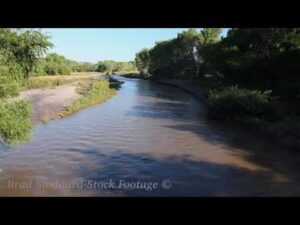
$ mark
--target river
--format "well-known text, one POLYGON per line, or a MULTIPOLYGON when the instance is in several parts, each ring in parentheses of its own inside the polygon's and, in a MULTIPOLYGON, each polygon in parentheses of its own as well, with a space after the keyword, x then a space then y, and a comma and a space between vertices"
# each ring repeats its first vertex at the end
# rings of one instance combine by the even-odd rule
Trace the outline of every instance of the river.
POLYGON ((149 81, 119 77, 118 79, 125 81, 117 95, 104 103, 83 110, 65 119, 51 121, 46 124, 39 124, 35 126, 31 140, 16 148, 1 148, 0 153, 0 196, 294 196, 300 194, 300 160, 299 154, 258 137, 252 137, 234 128, 211 122, 206 115, 205 106, 201 101, 178 89, 153 83, 149 81))

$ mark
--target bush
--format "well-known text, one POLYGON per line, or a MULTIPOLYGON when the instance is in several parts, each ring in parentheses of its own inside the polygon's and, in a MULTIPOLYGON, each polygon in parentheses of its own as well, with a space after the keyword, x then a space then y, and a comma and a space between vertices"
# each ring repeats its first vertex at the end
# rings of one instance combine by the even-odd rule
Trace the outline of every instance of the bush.
POLYGON ((9 97, 18 96, 19 92, 19 85, 17 83, 13 82, 13 83, 4 84, 0 84, 0 98, 4 98, 9 97))
POLYGON ((17 144, 29 139, 30 135, 31 127, 31 122, 30 120, 32 112, 32 107, 30 102, 25 100, 18 101, 9 103, 5 102, 0 102, 0 143, 11 144, 17 144))
POLYGON ((99 80, 95 81, 90 81, 80 82, 77 87, 76 91, 80 94, 82 95, 82 97, 73 102, 70 106, 66 107, 63 113, 63 116, 67 116, 72 114, 80 110, 89 106, 95 105, 105 101, 116 94, 117 92, 116 88, 112 88, 111 89, 109 80, 99 80))
POLYGON ((262 92, 257 90, 251 90, 238 88, 237 86, 232 86, 226 88, 222 90, 214 90, 210 92, 208 98, 210 103, 210 107, 213 113, 215 113, 219 116, 226 117, 230 119, 234 119, 251 116, 256 117, 260 117, 267 113, 269 108, 268 94, 262 92))
POLYGON ((75 69, 76 65, 76 63, 72 61, 67 59, 63 56, 61 56, 55 53, 51 53, 53 54, 49 54, 45 59, 45 66, 44 64, 46 74, 51 75, 59 75, 57 74, 64 75, 69 75, 75 69))

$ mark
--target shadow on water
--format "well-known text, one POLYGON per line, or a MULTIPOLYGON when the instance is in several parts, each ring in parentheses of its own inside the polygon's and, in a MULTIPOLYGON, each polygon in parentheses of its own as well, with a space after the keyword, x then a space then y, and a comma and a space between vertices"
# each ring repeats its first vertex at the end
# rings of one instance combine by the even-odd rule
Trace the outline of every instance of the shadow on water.
MULTIPOLYGON (((39 126, 32 141, 22 146, 20 152, 9 151, 2 152, 0 160, 2 171, 0 179, 0 186, 5 184, 8 179, 19 179, 24 180, 33 179, 54 182, 59 178, 74 181, 81 179, 103 182, 111 180, 117 182, 122 179, 127 182, 134 181, 158 182, 158 189, 150 191, 124 188, 120 189, 73 191, 60 192, 53 189, 53 195, 80 195, 110 196, 114 195, 129 196, 278 196, 290 196, 300 195, 300 160, 297 153, 279 147, 275 144, 261 138, 255 138, 244 132, 207 119, 205 105, 200 101, 186 93, 176 88, 159 85, 143 80, 131 80, 119 79, 125 82, 116 96, 104 104, 84 110, 74 116, 59 121, 55 121, 43 126, 39 126), (165 189, 160 185, 164 179, 171 180, 171 189, 165 189)), ((33 195, 48 195, 50 191, 39 192, 35 190, 30 190, 25 194, 20 191, 5 193, 0 187, 0 195, 23 194, 28 196, 33 195)))
MULTIPOLYGON (((84 176, 86 181, 92 180, 100 182, 112 180, 115 184, 114 188, 104 190, 104 192, 112 193, 129 196, 264 196, 289 195, 297 193, 300 194, 300 189, 291 189, 288 182, 273 179, 268 172, 255 172, 244 169, 201 161, 196 161, 183 157, 170 157, 157 159, 147 154, 132 154, 120 151, 108 156, 97 156, 98 150, 95 149, 92 155, 97 159, 95 164, 100 167, 89 168, 88 176, 84 176), (126 183, 141 182, 158 182, 157 188, 152 190, 140 189, 134 188, 130 189, 129 186, 119 186, 120 179, 126 181, 126 183), (171 182, 170 188, 164 188, 163 181, 167 179, 171 182), (241 179, 234 179, 238 176, 241 179)), ((94 195, 103 194, 103 189, 95 190, 94 195)))
MULTIPOLYGON (((280 174, 292 183, 300 183, 300 158, 298 153, 290 149, 278 145, 269 140, 264 139, 263 137, 255 136, 236 127, 231 127, 224 123, 210 120, 207 116, 205 106, 202 101, 190 96, 192 100, 188 101, 183 97, 186 93, 174 87, 166 87, 163 85, 156 85, 157 91, 154 96, 152 92, 152 96, 163 101, 153 101, 147 105, 136 105, 129 115, 141 117, 145 117, 157 119, 170 119, 180 121, 180 124, 168 125, 166 127, 176 130, 190 132, 195 134, 204 140, 213 144, 220 143, 234 154, 236 153, 246 160, 269 170, 276 174, 280 174), (159 89, 163 87, 165 89, 175 89, 176 95, 172 97, 173 91, 161 93, 159 89), (190 110, 199 112, 191 116, 190 110), (175 99, 177 102, 163 102, 175 99)), ((139 93, 146 95, 151 95, 151 87, 147 81, 143 81, 138 84, 139 93), (149 93, 146 92, 149 88, 149 93)), ((222 169, 218 172, 222 173, 222 169)))

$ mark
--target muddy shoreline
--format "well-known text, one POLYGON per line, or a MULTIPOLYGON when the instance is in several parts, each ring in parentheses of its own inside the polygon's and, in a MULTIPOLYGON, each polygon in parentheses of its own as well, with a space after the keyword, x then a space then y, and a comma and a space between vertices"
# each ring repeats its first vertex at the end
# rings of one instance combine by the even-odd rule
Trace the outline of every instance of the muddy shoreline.
MULTIPOLYGON (((208 99, 207 93, 202 92, 198 89, 194 85, 191 80, 187 80, 165 79, 155 80, 151 79, 146 79, 148 80, 158 84, 176 87, 192 95, 197 98, 203 102, 207 105, 209 104, 208 99)), ((267 127, 265 130, 257 130, 251 131, 247 129, 241 128, 237 125, 235 125, 236 128, 244 130, 254 136, 259 136, 257 137, 263 136, 268 139, 274 141, 284 147, 288 147, 292 150, 296 150, 296 151, 300 150, 300 139, 294 134, 286 135, 282 137, 276 137, 271 133, 267 127)), ((146 78, 142 78, 140 79, 144 79, 146 78)))
POLYGON ((40 122, 46 122, 50 120, 61 118, 62 116, 61 114, 65 107, 69 106, 72 102, 82 96, 76 92, 76 83, 71 84, 63 85, 53 88, 34 89, 30 90, 22 91, 17 99, 26 99, 30 100, 33 106, 32 122, 34 125, 40 122))

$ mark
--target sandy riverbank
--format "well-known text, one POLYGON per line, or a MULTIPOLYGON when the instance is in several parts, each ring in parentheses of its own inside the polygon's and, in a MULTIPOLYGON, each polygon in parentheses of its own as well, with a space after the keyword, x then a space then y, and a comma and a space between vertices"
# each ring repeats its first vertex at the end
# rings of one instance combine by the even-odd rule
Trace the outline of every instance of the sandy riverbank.
POLYGON ((56 119, 61 117, 61 113, 64 109, 67 106, 80 97, 81 95, 76 92, 76 84, 69 84, 65 85, 59 86, 55 88, 35 89, 20 92, 18 99, 27 99, 31 101, 33 106, 33 110, 32 123, 36 124, 41 121, 47 121, 52 119, 56 119))
POLYGON ((33 106, 33 110, 32 123, 36 124, 40 122, 46 122, 50 120, 60 118, 63 110, 81 96, 81 95, 76 92, 76 84, 81 80, 91 79, 97 75, 101 75, 97 72, 77 72, 70 75, 61 75, 41 76, 36 79, 41 79, 39 82, 44 80, 70 80, 70 82, 68 81, 67 84, 63 84, 58 86, 42 88, 37 88, 26 90, 21 91, 19 96, 13 99, 27 99, 31 101, 33 106))

